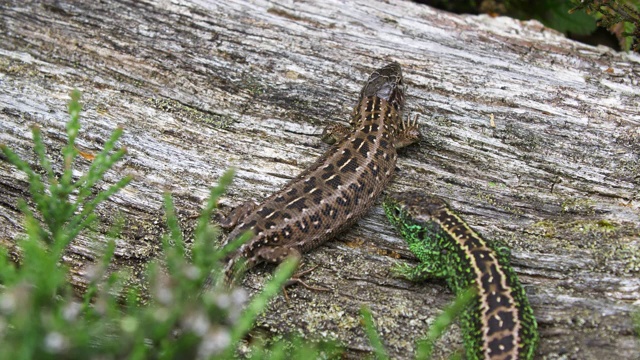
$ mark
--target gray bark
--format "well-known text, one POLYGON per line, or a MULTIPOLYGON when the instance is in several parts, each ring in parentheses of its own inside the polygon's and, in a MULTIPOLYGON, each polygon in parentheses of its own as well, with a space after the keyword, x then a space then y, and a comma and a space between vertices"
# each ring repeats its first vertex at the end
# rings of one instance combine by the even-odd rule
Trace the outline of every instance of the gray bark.
MULTIPOLYGON (((4 1, 0 6, 0 141, 34 163, 29 126, 36 123, 42 128, 48 151, 60 165, 68 95, 75 86, 83 92, 84 107, 79 149, 96 153, 118 124, 126 130, 120 144, 129 149, 125 160, 107 174, 102 189, 128 173, 136 179, 98 211, 107 224, 119 213, 126 221, 125 231, 118 243, 116 265, 132 268, 134 277, 159 250, 163 224, 162 193, 170 190, 188 230, 216 180, 229 166, 237 168, 236 180, 221 204, 224 212, 246 200, 262 200, 304 169, 327 148, 319 139, 322 128, 330 122, 345 122, 370 71, 393 60, 401 62, 409 88, 407 116, 418 116, 425 140, 401 152, 397 172, 389 191, 420 189, 444 197, 469 223, 488 238, 505 240, 512 248, 514 266, 525 287, 539 323, 541 339, 536 358, 567 359, 640 358, 640 344, 630 316, 640 302, 640 241, 638 184, 640 180, 640 57, 576 43, 534 21, 522 22, 506 18, 454 15, 404 1, 325 2, 215 1, 4 1)), ((395 262, 416 261, 377 205, 353 228, 304 257, 307 265, 319 265, 307 281, 332 288, 330 292, 314 292, 299 286, 289 290, 290 304, 278 297, 258 326, 279 333, 295 330, 311 336, 330 336, 344 343, 350 356, 359 358, 370 349, 359 320, 359 307, 366 304, 372 309, 385 345, 394 358, 410 357, 415 341, 454 296, 441 281, 414 284, 390 276, 389 269, 395 262)), ((27 197, 26 177, 5 161, 0 162, 0 241, 10 247, 23 230, 16 200, 27 197)), ((85 235, 74 244, 67 260, 73 265, 76 286, 83 287, 82 274, 96 254, 91 237, 85 235)), ((462 348, 459 331, 455 325, 437 345, 437 358, 462 348)), ((244 285, 257 290, 274 267, 261 266, 248 274, 244 285)))

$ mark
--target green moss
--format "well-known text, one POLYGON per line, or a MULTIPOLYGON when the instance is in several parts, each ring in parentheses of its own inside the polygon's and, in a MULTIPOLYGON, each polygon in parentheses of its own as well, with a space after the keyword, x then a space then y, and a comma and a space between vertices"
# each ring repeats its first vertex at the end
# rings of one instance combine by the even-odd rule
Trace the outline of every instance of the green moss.
POLYGON ((557 231, 555 225, 552 221, 548 220, 543 220, 533 224, 532 226, 534 229, 538 229, 542 230, 542 234, 541 235, 547 238, 551 238, 556 236, 557 231))
POLYGON ((548 220, 544 220, 534 223, 531 227, 542 230, 542 236, 547 237, 554 237, 561 232, 571 231, 582 235, 590 233, 597 235, 602 235, 612 233, 618 229, 618 225, 607 219, 602 219, 598 220, 582 220, 565 222, 561 222, 548 220))
POLYGON ((590 219, 586 220, 545 220, 533 223, 528 231, 548 239, 547 245, 553 247, 561 247, 563 251, 582 250, 588 250, 599 268, 607 268, 614 272, 633 273, 640 272, 640 241, 637 240, 640 235, 634 224, 620 224, 608 219, 590 219))
POLYGON ((520 216, 524 213, 522 210, 514 207, 497 199, 493 194, 485 192, 476 192, 475 197, 477 199, 482 203, 488 204, 494 207, 502 210, 508 213, 513 215, 520 216))
POLYGON ((569 198, 564 200, 561 204, 561 209, 562 213, 568 214, 572 214, 593 215, 596 203, 593 199, 585 198, 569 198))
POLYGON ((635 240, 628 242, 621 246, 615 248, 614 251, 613 256, 621 261, 624 265, 624 272, 629 273, 640 273, 640 241, 637 240, 640 234, 635 236, 635 240))
POLYGON ((156 109, 169 113, 175 114, 177 118, 188 119, 193 121, 210 125, 215 128, 224 129, 229 127, 233 121, 229 116, 212 113, 208 113, 190 106, 185 105, 177 101, 171 99, 157 98, 151 98, 146 100, 147 103, 152 105, 156 109))
POLYGON ((600 233, 604 234, 614 232, 618 227, 610 221, 605 219, 600 220, 588 221, 575 221, 573 229, 576 231, 584 233, 600 233))
POLYGON ((59 77, 57 75, 48 73, 44 74, 33 64, 24 62, 18 59, 9 58, 0 56, 0 73, 4 73, 10 75, 22 78, 45 78, 51 81, 55 80, 59 77))
POLYGON ((635 312, 633 314, 633 319, 635 328, 636 338, 637 336, 640 340, 640 307, 637 307, 635 312))

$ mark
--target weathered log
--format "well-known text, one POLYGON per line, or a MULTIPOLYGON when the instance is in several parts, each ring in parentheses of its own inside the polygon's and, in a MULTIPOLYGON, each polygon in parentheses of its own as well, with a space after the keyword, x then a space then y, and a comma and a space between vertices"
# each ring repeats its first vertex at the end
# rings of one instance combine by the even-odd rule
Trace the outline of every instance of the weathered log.
MULTIPOLYGON (((224 211, 246 200, 261 200, 295 176, 326 149, 317 136, 328 122, 345 122, 370 71, 393 60, 401 62, 409 88, 407 116, 419 116, 425 140, 401 152, 391 192, 418 188, 442 196, 486 237, 506 241, 513 249, 513 263, 528 294, 540 326, 541 340, 536 357, 554 359, 639 359, 640 344, 630 316, 640 302, 640 238, 638 194, 640 179, 640 57, 574 42, 538 23, 483 16, 457 16, 405 1, 342 2, 196 1, 119 1, 99 2, 5 0, 0 7, 0 140, 34 164, 29 125, 41 126, 48 152, 60 167, 68 95, 75 86, 83 92, 84 109, 78 145, 82 151, 97 152, 117 125, 125 127, 121 145, 129 149, 125 160, 108 173, 101 189, 130 173, 136 180, 98 210, 107 225, 118 215, 126 220, 125 232, 118 242, 116 266, 132 267, 134 277, 159 250, 163 224, 162 193, 170 190, 188 230, 215 180, 231 165, 238 170, 234 184, 222 203, 224 211)), ((319 265, 308 281, 330 287, 331 292, 314 292, 301 287, 290 290, 290 304, 278 297, 259 325, 274 332, 298 331, 337 338, 355 358, 370 350, 358 316, 360 305, 370 305, 385 344, 393 357, 409 358, 416 340, 453 296, 441 282, 414 284, 391 277, 388 270, 396 261, 416 261, 376 207, 352 229, 304 257, 307 265, 319 265)), ((0 241, 10 247, 23 230, 16 200, 27 197, 26 177, 5 161, 0 162, 0 241)), ((74 266, 76 287, 84 286, 82 274, 96 254, 93 238, 86 234, 74 243, 67 260, 74 266)), ((440 358, 462 347, 457 327, 436 345, 440 358)), ((262 266, 249 273, 244 285, 257 290, 274 267, 262 266)), ((80 160, 80 171, 86 170, 88 162, 80 160)))

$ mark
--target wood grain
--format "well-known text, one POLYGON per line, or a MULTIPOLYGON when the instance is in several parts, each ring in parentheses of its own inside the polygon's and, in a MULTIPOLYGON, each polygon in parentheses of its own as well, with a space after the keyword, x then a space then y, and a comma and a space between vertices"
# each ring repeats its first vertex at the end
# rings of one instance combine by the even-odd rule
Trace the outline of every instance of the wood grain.
MULTIPOLYGON (((99 185, 102 189, 128 173, 136 179, 98 211, 107 226, 119 215, 127 221, 124 234, 118 241, 116 267, 131 267, 133 280, 139 280, 145 264, 158 253, 163 226, 162 193, 172 192, 188 236, 194 224, 191 218, 203 205, 210 186, 231 165, 238 170, 235 182, 222 203, 223 213, 246 200, 262 200, 306 167, 327 148, 318 138, 327 122, 345 122, 370 71, 394 60, 401 62, 408 87, 407 116, 419 116, 425 140, 400 152, 398 171, 389 191, 420 189, 442 196, 476 229, 489 238, 501 239, 512 245, 514 266, 526 289, 540 326, 541 339, 537 359, 639 359, 640 344, 630 316, 640 303, 640 241, 638 185, 640 181, 640 57, 576 43, 537 22, 521 22, 512 19, 454 15, 404 1, 144 1, 124 0, 97 2, 7 0, 0 5, 0 140, 33 163, 29 126, 37 123, 42 129, 48 152, 60 167, 67 103, 72 87, 83 91, 84 108, 78 146, 83 152, 97 152, 114 128, 123 125, 125 133, 120 143, 129 153, 99 185)), ((362 357, 370 350, 357 313, 364 303, 371 307, 385 345, 394 358, 409 358, 415 341, 453 296, 442 283, 413 284, 391 277, 388 268, 397 261, 416 262, 377 206, 357 226, 305 257, 307 265, 319 265, 308 282, 333 288, 331 292, 313 292, 300 287, 291 290, 289 305, 279 296, 258 325, 274 333, 294 329, 308 335, 334 337, 345 344, 349 357, 362 357)), ((0 164, 0 242, 11 247, 23 230, 16 200, 27 197, 25 177, 4 160, 0 164)), ((74 283, 82 289, 83 273, 97 253, 93 238, 85 234, 73 246, 67 259, 74 269, 74 283)), ((446 357, 463 346, 456 326, 437 345, 436 357, 446 357)), ((262 265, 248 275, 244 285, 256 291, 274 268, 262 265)), ((87 169, 88 161, 80 159, 78 174, 87 169)))

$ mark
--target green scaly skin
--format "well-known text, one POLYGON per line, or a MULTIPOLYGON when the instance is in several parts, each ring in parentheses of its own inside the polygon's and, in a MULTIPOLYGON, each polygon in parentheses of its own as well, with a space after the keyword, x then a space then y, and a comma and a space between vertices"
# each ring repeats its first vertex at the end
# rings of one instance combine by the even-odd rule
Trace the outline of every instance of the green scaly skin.
POLYGON ((461 324, 467 359, 532 359, 539 339, 536 320, 523 288, 510 264, 510 250, 504 243, 485 240, 450 209, 444 200, 418 192, 409 192, 401 194, 393 194, 385 199, 383 206, 390 221, 400 232, 421 263, 415 267, 404 265, 397 268, 395 272, 415 282, 430 279, 445 279, 449 287, 457 294, 470 287, 475 289, 477 295, 461 316, 461 324))

